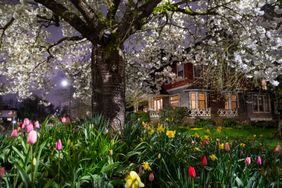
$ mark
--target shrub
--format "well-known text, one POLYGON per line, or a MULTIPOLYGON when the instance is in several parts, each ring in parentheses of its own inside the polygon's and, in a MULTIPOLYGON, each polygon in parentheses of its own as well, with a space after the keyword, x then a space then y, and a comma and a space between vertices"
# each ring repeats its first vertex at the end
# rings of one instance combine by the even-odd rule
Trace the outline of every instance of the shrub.
POLYGON ((185 107, 169 107, 160 111, 160 121, 165 124, 168 125, 182 125, 184 122, 184 117, 187 116, 188 112, 188 109, 185 107))

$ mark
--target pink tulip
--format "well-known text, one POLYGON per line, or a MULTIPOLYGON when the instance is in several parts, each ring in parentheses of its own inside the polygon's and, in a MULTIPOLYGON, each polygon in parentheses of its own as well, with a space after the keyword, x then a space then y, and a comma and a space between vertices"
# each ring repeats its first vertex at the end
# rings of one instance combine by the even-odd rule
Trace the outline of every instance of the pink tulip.
POLYGON ((65 124, 70 123, 70 119, 67 117, 62 117, 61 120, 61 122, 65 124))
POLYGON ((251 164, 251 158, 250 157, 246 157, 245 162, 245 163, 247 166, 251 164))
POLYGON ((192 139, 191 144, 194 145, 195 143, 194 139, 193 141, 192 139))
POLYGON ((27 143, 31 145, 35 144, 37 140, 37 132, 35 130, 31 130, 28 135, 27 139, 27 143))
POLYGON ((281 150, 281 146, 278 144, 275 148, 274 152, 275 151, 277 153, 279 153, 281 150))
POLYGON ((18 137, 18 130, 16 129, 14 129, 11 134, 11 137, 16 137, 14 138, 18 137))
POLYGON ((33 124, 31 122, 26 126, 26 130, 28 133, 33 130, 33 124))
POLYGON ((23 127, 21 128, 24 128, 28 125, 30 124, 30 120, 28 118, 24 118, 23 124, 22 125, 23 127))
POLYGON ((225 151, 230 151, 230 147, 229 143, 225 143, 224 147, 225 151))
POLYGON ((40 125, 38 121, 35 121, 34 126, 35 128, 39 129, 40 127, 40 125))
POLYGON ((5 168, 4 167, 0 167, 0 181, 3 176, 4 178, 5 172, 5 168))
POLYGON ((262 160, 260 156, 258 156, 257 159, 257 161, 256 161, 259 166, 263 165, 262 164, 262 160))
POLYGON ((56 150, 60 151, 60 149, 61 151, 63 146, 62 145, 61 139, 58 139, 57 143, 56 141, 56 150))
POLYGON ((154 173, 152 171, 149 175, 149 181, 152 182, 154 181, 155 177, 154 178, 154 173))
POLYGON ((205 140, 201 143, 204 145, 208 145, 209 142, 206 140, 205 140))

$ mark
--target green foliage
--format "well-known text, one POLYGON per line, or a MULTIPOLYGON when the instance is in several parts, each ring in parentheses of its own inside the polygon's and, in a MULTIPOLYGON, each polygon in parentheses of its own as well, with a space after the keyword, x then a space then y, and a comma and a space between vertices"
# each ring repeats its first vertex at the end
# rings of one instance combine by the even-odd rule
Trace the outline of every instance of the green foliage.
POLYGON ((184 122, 184 118, 187 116, 188 110, 186 107, 178 107, 172 108, 174 107, 169 107, 160 111, 160 121, 165 124, 170 126, 171 125, 182 125, 184 122))
POLYGON ((226 127, 237 127, 241 125, 240 123, 233 119, 224 119, 223 122, 223 126, 226 127))
POLYGON ((210 120, 206 119, 197 119, 194 124, 195 127, 205 127, 210 125, 211 124, 210 120))
POLYGON ((166 13, 168 11, 173 11, 177 10, 178 7, 176 7, 178 6, 173 4, 169 1, 167 1, 167 2, 163 4, 158 6, 154 9, 154 13, 156 14, 157 13, 166 13))

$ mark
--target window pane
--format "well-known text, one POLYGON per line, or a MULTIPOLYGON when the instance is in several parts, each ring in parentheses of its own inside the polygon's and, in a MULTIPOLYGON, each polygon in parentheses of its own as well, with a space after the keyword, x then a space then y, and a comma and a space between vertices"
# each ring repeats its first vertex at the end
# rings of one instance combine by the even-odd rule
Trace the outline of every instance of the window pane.
POLYGON ((265 108, 264 111, 266 112, 270 112, 269 100, 267 99, 269 99, 268 96, 264 96, 264 104, 265 108))
POLYGON ((226 110, 231 108, 228 106, 230 106, 229 103, 229 99, 230 95, 229 94, 225 94, 225 108, 226 110))
POLYGON ((258 96, 258 107, 260 112, 263 112, 264 110, 263 96, 258 96))
POLYGON ((177 64, 177 76, 183 78, 184 76, 184 65, 182 64, 177 64))
POLYGON ((257 96, 253 96, 253 110, 254 112, 258 112, 258 97, 257 96))
POLYGON ((170 97, 170 102, 171 106, 175 107, 179 106, 179 96, 177 95, 175 96, 170 97))
POLYGON ((201 109, 205 109, 206 107, 206 97, 205 93, 201 92, 200 91, 198 98, 199 96, 198 100, 199 98, 199 103, 198 101, 199 107, 197 108, 201 109))
POLYGON ((190 95, 190 108, 192 109, 196 109, 197 108, 196 103, 196 93, 195 92, 191 92, 190 95))
POLYGON ((233 94, 231 97, 231 109, 234 110, 237 108, 237 96, 233 94))
POLYGON ((154 105, 153 109, 156 111, 160 111, 163 107, 163 100, 161 99, 155 99, 154 101, 154 105))
POLYGON ((194 77, 197 78, 198 78, 202 77, 203 69, 204 68, 200 65, 196 65, 198 66, 193 66, 194 77))

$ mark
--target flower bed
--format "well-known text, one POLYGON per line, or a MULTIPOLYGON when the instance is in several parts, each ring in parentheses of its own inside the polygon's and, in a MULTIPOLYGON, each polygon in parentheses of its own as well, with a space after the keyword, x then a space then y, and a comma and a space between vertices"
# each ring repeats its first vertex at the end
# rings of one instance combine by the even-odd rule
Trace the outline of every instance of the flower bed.
POLYGON ((229 140, 222 138, 215 138, 205 135, 194 134, 190 136, 168 128, 160 124, 154 125, 147 123, 136 122, 126 126, 121 135, 108 130, 106 122, 100 117, 74 124, 67 121, 47 120, 40 125, 27 119, 21 124, 8 136, 1 137, 0 154, 0 187, 54 187, 58 186, 71 187, 190 187, 220 187, 224 185, 228 187, 277 187, 282 184, 281 161, 281 148, 279 144, 273 148, 254 140, 229 140))

